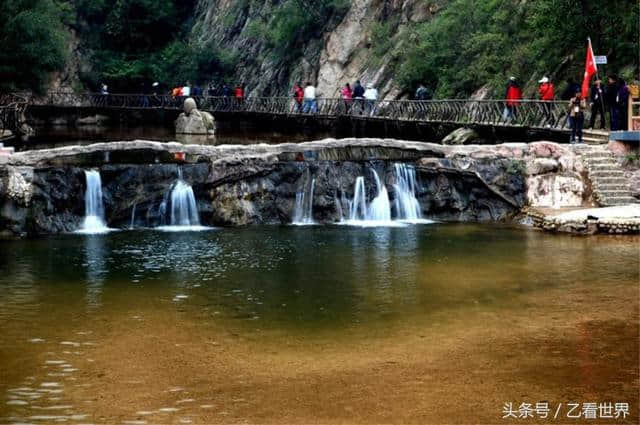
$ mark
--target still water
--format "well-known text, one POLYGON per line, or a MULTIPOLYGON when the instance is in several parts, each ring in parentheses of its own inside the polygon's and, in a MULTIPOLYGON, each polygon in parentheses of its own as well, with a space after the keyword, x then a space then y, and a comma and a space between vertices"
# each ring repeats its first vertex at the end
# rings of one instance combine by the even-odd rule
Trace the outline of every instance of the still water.
POLYGON ((67 146, 82 145, 101 142, 140 140, 149 140, 163 142, 174 141, 185 144, 215 145, 236 144, 255 144, 264 143, 269 144, 290 143, 313 140, 318 140, 329 137, 335 137, 335 134, 328 132, 311 131, 307 132, 301 131, 259 131, 249 128, 219 128, 214 136, 175 134, 174 130, 160 126, 120 127, 100 127, 92 126, 80 127, 54 126, 52 127, 36 127, 34 136, 29 137, 28 141, 24 143, 14 142, 16 151, 22 151, 38 149, 46 149, 67 146))
POLYGON ((356 228, 344 226, 271 226, 178 233, 145 230, 116 232, 100 235, 65 235, 34 240, 0 241, 0 423, 72 423, 357 422, 502 423, 502 406, 507 402, 630 402, 631 416, 619 422, 636 423, 638 416, 638 324, 639 247, 637 237, 564 237, 525 229, 494 226, 433 224, 391 228, 356 228))

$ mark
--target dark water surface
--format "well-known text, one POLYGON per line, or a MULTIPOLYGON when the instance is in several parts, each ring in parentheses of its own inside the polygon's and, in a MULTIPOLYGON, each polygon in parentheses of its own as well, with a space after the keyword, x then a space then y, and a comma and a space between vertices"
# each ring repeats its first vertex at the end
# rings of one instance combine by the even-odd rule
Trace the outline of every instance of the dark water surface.
POLYGON ((36 128, 36 135, 30 137, 26 143, 13 142, 17 151, 52 148, 75 145, 82 145, 100 142, 137 140, 136 139, 164 142, 175 141, 186 144, 216 145, 231 144, 254 144, 263 143, 272 144, 318 140, 334 136, 328 132, 315 131, 311 132, 279 131, 258 131, 248 128, 240 128, 218 129, 215 135, 208 136, 202 135, 177 135, 173 130, 160 126, 120 127, 104 127, 90 126, 78 127, 55 126, 36 128))
MULTIPOLYGON (((262 410, 280 387, 274 377, 264 398, 253 400, 267 366, 229 390, 220 376, 243 358, 242 375, 272 356, 276 365, 290 362, 297 375, 319 373, 316 384, 322 386, 329 370, 347 365, 352 374, 371 356, 399 357, 389 364, 419 370, 409 359, 426 349, 420 359, 437 359, 436 351, 450 346, 450 354, 441 358, 442 366, 424 376, 438 378, 430 387, 455 390, 441 372, 453 366, 462 384, 485 366, 484 355, 499 365, 514 361, 522 367, 540 354, 539 367, 558 367, 544 395, 579 399, 627 397, 637 388, 637 322, 638 300, 628 296, 638 292, 640 250, 637 237, 563 237, 530 230, 490 226, 433 224, 391 228, 359 228, 344 226, 270 226, 177 233, 146 230, 113 232, 105 235, 66 235, 34 240, 0 241, 0 421, 46 423, 59 419, 70 423, 135 421, 176 423, 283 419, 262 410), (597 342, 604 353, 622 349, 617 358, 590 357, 584 362, 573 352, 563 351, 574 343, 529 341, 529 330, 539 337, 560 337, 580 328, 570 323, 602 323, 597 328, 613 326, 621 320, 628 325, 607 330, 597 342), (164 370, 145 371, 157 359, 174 359, 173 365, 203 362, 164 378, 164 370), (576 366, 575 361, 596 371, 589 386, 560 373, 576 366), (460 359, 453 353, 458 347, 488 342, 493 343, 460 359), (311 355, 318 349, 333 350, 336 360, 316 372, 316 362, 331 362, 327 354, 311 355), (601 376, 596 372, 609 366, 629 372, 621 376, 601 376), (210 392, 231 394, 224 409, 210 392), (513 345, 501 346, 506 326, 513 332, 513 345), (215 355, 204 351, 220 342, 229 351, 215 355), (129 381, 145 390, 119 388, 129 381), (173 391, 191 393, 170 401, 173 391), (132 334, 140 340, 155 338, 150 344, 130 340, 132 334), (236 398, 252 405, 244 410, 236 398), (105 391, 107 399, 90 396, 105 391), (157 380, 153 385, 136 374, 157 380), (308 356, 316 360, 297 363, 308 356)), ((498 422, 501 404, 523 394, 501 393, 514 382, 513 376, 492 373, 483 383, 493 382, 496 401, 489 406, 498 422)), ((386 421, 399 416, 349 416, 349 411, 324 412, 324 421, 386 421)), ((309 415, 284 416, 288 421, 309 420, 319 412, 308 406, 309 415)), ((411 406, 403 406, 404 421, 430 416, 411 416, 411 406)), ((362 382, 360 388, 374 388, 377 384, 362 382)), ((382 410, 394 412, 392 402, 382 410)), ((359 398, 352 405, 366 407, 359 398)))

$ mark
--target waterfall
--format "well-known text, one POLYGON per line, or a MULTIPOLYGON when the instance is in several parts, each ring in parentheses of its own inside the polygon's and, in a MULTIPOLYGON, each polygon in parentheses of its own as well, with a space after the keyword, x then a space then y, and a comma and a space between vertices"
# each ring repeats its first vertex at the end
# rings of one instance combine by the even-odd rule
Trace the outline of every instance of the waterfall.
POLYGON ((394 186, 395 192, 395 207, 398 220, 412 222, 417 222, 421 220, 421 211, 420 206, 416 197, 416 175, 415 168, 407 164, 394 163, 395 182, 394 186))
POLYGON ((138 204, 134 204, 132 209, 130 225, 129 228, 132 229, 134 228, 135 221, 136 205, 138 204))
POLYGON ((302 187, 296 194, 296 201, 294 210, 292 223, 296 225, 304 225, 315 224, 313 218, 313 200, 315 185, 315 178, 311 179, 309 184, 309 179, 305 177, 302 187))
POLYGON ((349 208, 349 219, 343 223, 360 226, 402 226, 406 223, 421 224, 433 223, 433 221, 422 219, 420 206, 416 197, 417 183, 415 168, 409 165, 397 163, 394 167, 395 182, 393 186, 395 195, 394 203, 396 216, 392 221, 391 205, 387 188, 375 170, 371 169, 376 187, 376 196, 367 204, 367 194, 364 176, 356 177, 353 200, 348 202, 349 208))
POLYGON ((109 230, 105 223, 104 206, 102 196, 101 178, 99 172, 95 170, 85 170, 86 181, 85 202, 85 217, 80 233, 103 233, 109 230))
POLYGON ((200 224, 195 197, 191 186, 181 179, 178 179, 174 185, 170 197, 171 202, 170 215, 170 226, 199 226, 200 224))
POLYGON ((371 225, 393 225, 391 221, 391 208, 387 190, 385 186, 381 181, 376 171, 371 169, 376 184, 377 194, 368 206, 366 198, 366 189, 364 177, 362 176, 357 177, 354 187, 354 197, 350 204, 350 212, 347 224, 362 225, 362 226, 371 225))

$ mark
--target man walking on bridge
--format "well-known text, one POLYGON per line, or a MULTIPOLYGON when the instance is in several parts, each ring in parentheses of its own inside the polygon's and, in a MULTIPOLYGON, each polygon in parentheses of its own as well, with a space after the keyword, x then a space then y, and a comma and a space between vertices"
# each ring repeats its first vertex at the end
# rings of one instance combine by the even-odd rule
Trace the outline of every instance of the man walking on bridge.
POLYGON ((307 82, 307 86, 304 90, 304 100, 303 113, 317 113, 316 89, 311 82, 307 82))
POLYGON ((555 119, 553 115, 553 104, 551 103, 554 99, 554 85, 550 82, 548 77, 545 76, 539 81, 540 85, 538 90, 539 90, 540 99, 545 102, 543 105, 545 117, 546 125, 548 127, 552 127, 555 123, 555 119))

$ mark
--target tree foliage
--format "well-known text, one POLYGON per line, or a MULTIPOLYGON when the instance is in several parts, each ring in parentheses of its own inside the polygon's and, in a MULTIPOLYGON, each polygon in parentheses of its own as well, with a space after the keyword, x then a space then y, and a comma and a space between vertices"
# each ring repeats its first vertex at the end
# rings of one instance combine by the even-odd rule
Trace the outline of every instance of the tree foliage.
POLYGON ((637 0, 619 0, 605 4, 594 0, 540 0, 529 2, 517 0, 453 0, 431 20, 416 26, 409 34, 409 43, 405 43, 398 71, 400 82, 408 91, 421 81, 436 89, 439 97, 465 97, 486 84, 493 88, 497 96, 501 96, 504 83, 510 75, 527 78, 534 77, 529 83, 530 92, 535 84, 535 78, 548 75, 559 80, 570 76, 579 79, 583 72, 586 40, 590 35, 597 54, 607 54, 609 59, 607 70, 616 72, 625 65, 638 63, 638 20, 639 8, 637 0))
POLYGON ((50 73, 62 69, 65 63, 66 53, 67 33, 62 23, 64 18, 65 4, 51 0, 1 0, 0 8, 0 90, 14 90, 29 89, 37 91, 43 90, 50 73))

